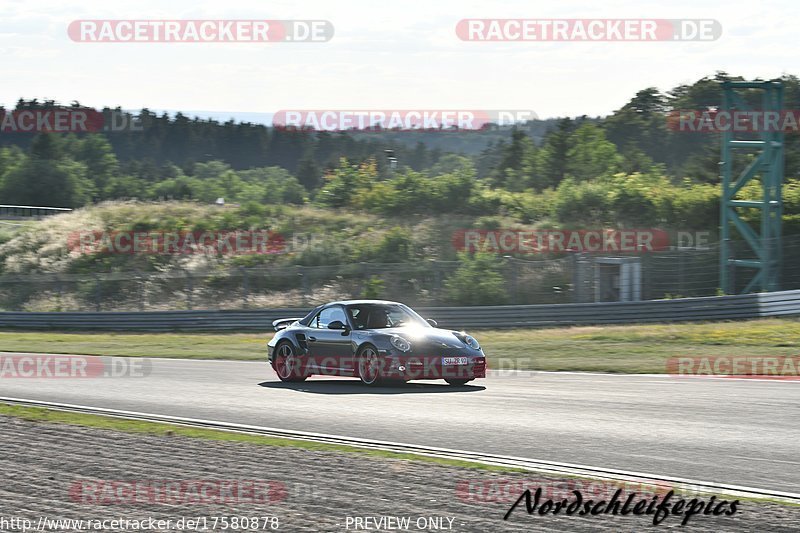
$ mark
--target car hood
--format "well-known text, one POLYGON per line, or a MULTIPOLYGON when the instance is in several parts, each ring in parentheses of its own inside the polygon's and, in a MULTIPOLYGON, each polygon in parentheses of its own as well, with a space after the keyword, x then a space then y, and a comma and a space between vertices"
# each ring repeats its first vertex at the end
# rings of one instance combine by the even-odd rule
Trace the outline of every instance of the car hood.
POLYGON ((419 348, 452 348, 463 349, 468 347, 456 337, 452 330, 434 328, 396 327, 398 328, 386 328, 367 330, 361 330, 370 334, 376 334, 397 335, 402 337, 410 342, 416 351, 419 348))

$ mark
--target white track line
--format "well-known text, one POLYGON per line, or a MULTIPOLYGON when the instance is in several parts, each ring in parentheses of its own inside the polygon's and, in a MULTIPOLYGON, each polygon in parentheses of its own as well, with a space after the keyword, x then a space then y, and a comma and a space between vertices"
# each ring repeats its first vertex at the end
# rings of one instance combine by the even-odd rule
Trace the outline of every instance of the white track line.
POLYGON ((564 475, 640 483, 644 481, 707 493, 719 493, 754 498, 766 498, 800 504, 800 494, 717 483, 606 468, 531 459, 401 443, 281 429, 198 419, 85 406, 6 397, 0 397, 0 402, 74 412, 205 428, 351 446, 355 447, 436 457, 564 475))

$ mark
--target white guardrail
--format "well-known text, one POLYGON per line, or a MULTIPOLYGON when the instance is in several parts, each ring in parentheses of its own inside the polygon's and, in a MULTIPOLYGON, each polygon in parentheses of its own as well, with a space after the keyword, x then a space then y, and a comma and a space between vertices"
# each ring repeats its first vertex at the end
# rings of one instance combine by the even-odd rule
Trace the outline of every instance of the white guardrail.
MULTIPOLYGON (((569 304, 415 308, 423 317, 435 319, 441 327, 456 329, 492 329, 559 326, 740 319, 781 316, 800 315, 800 289, 770 293, 630 302, 614 302, 569 304)), ((254 310, 213 310, 126 312, 0 312, 0 328, 105 331, 272 331, 272 321, 281 318, 305 315, 311 308, 275 308, 254 310)))

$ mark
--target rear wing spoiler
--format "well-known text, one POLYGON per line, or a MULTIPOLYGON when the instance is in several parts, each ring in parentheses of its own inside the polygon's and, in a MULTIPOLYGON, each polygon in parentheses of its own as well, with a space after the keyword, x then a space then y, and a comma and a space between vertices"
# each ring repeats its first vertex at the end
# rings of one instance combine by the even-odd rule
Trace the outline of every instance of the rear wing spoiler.
POLYGON ((298 321, 302 319, 302 318, 284 318, 275 320, 272 322, 273 328, 277 331, 284 329, 293 323, 298 321))

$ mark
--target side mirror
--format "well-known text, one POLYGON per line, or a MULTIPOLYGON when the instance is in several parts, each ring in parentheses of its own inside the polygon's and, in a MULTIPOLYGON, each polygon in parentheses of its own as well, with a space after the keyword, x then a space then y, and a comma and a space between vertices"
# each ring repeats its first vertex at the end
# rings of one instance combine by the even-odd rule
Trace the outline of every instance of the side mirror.
POLYGON ((426 319, 427 322, 433 327, 437 327, 438 323, 433 319, 426 319))
POLYGON ((347 330, 347 326, 342 322, 338 320, 337 320, 330 322, 328 325, 328 329, 337 330, 347 330))

